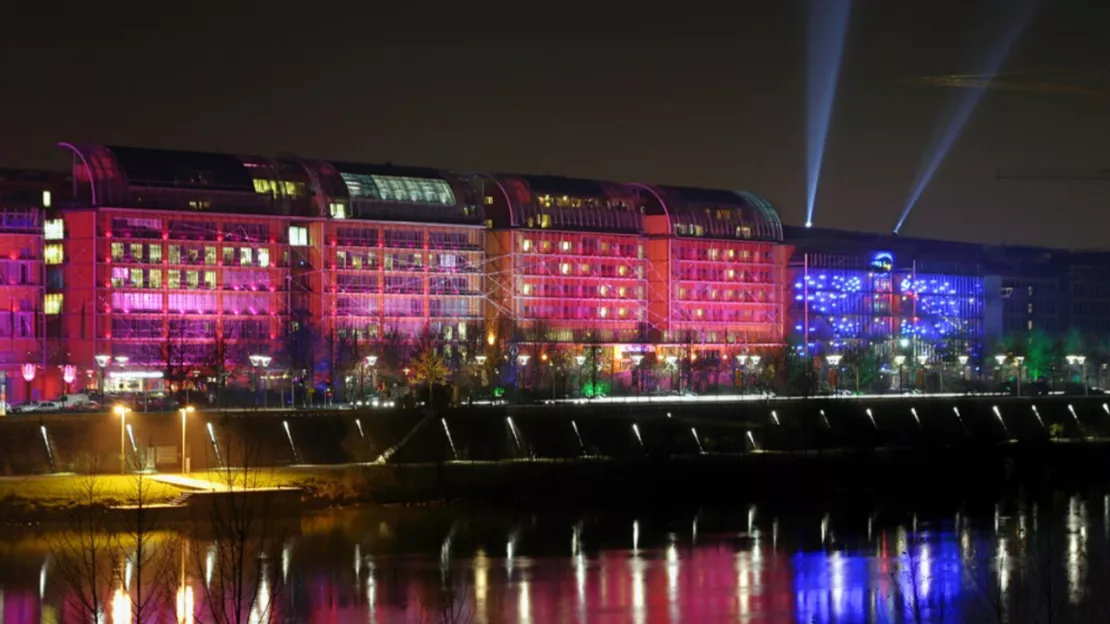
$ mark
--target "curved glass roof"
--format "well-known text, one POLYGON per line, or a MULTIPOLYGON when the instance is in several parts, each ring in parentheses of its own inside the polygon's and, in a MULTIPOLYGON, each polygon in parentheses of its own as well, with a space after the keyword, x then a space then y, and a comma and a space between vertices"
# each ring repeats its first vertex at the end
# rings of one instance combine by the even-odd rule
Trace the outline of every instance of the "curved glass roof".
POLYGON ((781 220, 776 210, 766 198, 750 192, 707 189, 672 186, 648 186, 662 201, 662 206, 652 202, 645 203, 645 213, 658 214, 663 210, 669 217, 673 234, 680 237, 748 240, 782 242, 783 237, 781 220))
POLYGON ((641 216, 637 207, 636 194, 629 186, 613 183, 546 175, 496 175, 491 178, 500 189, 508 203, 509 226, 539 229, 598 231, 639 233, 642 228, 641 216))
POLYGON ((430 168, 338 162, 315 161, 308 165, 328 204, 329 217, 340 218, 401 220, 425 222, 480 223, 482 218, 481 206, 475 200, 475 194, 446 173, 430 168))

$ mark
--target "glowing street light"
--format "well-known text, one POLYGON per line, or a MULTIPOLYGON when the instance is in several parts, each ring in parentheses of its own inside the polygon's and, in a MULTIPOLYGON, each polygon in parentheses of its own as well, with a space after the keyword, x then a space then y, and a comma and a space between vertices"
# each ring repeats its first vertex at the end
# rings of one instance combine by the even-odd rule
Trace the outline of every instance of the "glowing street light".
MULTIPOLYGON (((272 357, 268 355, 256 354, 254 355, 249 355, 249 360, 251 364, 255 369, 255 392, 257 396, 259 385, 258 381, 262 371, 266 369, 272 361, 272 357)), ((264 390, 264 406, 268 408, 268 398, 266 394, 264 390)))
POLYGON ((531 357, 529 354, 521 354, 517 356, 518 363, 522 366, 526 366, 531 357))
POLYGON ((999 354, 999 355, 994 356, 998 366, 1002 366, 1005 362, 1007 359, 1007 355, 1003 354, 999 354))
POLYGON ((899 392, 902 392, 904 389, 903 374, 903 369, 906 359, 905 355, 900 354, 895 356, 894 356, 893 360, 899 371, 899 392))
MULTIPOLYGON (((475 355, 475 360, 480 366, 484 365, 488 358, 484 355, 477 355, 476 357, 475 355)), ((578 356, 581 357, 583 356, 578 356)))
MULTIPOLYGON (((824 357, 830 368, 830 376, 833 376, 833 371, 837 370, 838 367, 843 358, 843 354, 829 354, 824 357)), ((833 377, 833 392, 835 393, 837 389, 836 386, 836 377, 833 377)))
POLYGON ((179 409, 179 411, 181 418, 181 453, 182 467, 181 471, 184 475, 189 472, 187 468, 186 439, 186 431, 187 415, 195 411, 194 406, 186 406, 179 409))
POLYGON ((575 358, 576 364, 581 367, 585 364, 586 360, 586 356, 584 355, 576 355, 575 358))
POLYGON ((761 360, 761 356, 757 354, 758 355, 751 355, 749 358, 750 363, 754 366, 758 366, 761 360))
POLYGON ((131 409, 123 405, 116 405, 112 411, 120 418, 120 430, 121 434, 120 453, 120 464, 121 474, 126 474, 126 420, 127 414, 131 409))

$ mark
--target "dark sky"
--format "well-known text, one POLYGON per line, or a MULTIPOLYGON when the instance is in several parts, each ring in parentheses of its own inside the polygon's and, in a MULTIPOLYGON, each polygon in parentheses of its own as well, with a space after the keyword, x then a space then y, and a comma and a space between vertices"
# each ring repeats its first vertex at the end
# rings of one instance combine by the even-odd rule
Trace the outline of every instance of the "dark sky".
MULTIPOLYGON (((52 146, 59 139, 161 147, 431 165, 457 170, 520 171, 753 190, 771 198, 789 224, 804 221, 806 2, 796 0, 698 3, 455 3, 448 9, 433 3, 227 1, 215 2, 22 2, 2 10, 4 30, 0 43, 0 165, 65 166, 65 157, 52 146)), ((907 83, 914 76, 967 72, 1004 19, 1008 0, 859 0, 855 1, 815 214, 817 226, 887 232, 896 221, 951 90, 907 83)), ((906 235, 1079 247, 1104 246, 1110 182, 1019 182, 994 179, 998 167, 1110 168, 1110 97, 989 91, 901 232, 906 235)), ((1005 70, 1101 67, 1110 87, 1110 3, 1105 0, 1042 0, 1035 17, 1009 58, 1005 70)))

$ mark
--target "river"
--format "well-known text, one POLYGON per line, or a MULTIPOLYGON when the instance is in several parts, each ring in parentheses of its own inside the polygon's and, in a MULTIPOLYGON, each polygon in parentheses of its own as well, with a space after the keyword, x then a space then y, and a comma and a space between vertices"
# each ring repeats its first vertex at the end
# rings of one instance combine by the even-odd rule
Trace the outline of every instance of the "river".
MULTIPOLYGON (((1049 500, 990 503, 972 511, 864 509, 832 511, 739 505, 726 509, 654 509, 649 511, 479 510, 464 508, 368 508, 307 514, 267 532, 276 542, 264 568, 272 573, 260 589, 264 602, 250 609, 249 621, 340 622, 995 622, 1058 621, 1106 621, 1110 615, 1110 593, 1102 588, 1110 577, 1110 500, 1100 494, 1057 496, 1049 500)), ((0 538, 0 623, 82 621, 72 574, 57 555, 60 532, 44 527, 8 529, 0 538)), ((164 595, 151 601, 149 621, 212 622, 204 606, 212 582, 212 547, 166 539, 179 554, 186 581, 175 578, 164 595)), ((128 622, 136 573, 122 562, 104 601, 102 622, 128 622)))

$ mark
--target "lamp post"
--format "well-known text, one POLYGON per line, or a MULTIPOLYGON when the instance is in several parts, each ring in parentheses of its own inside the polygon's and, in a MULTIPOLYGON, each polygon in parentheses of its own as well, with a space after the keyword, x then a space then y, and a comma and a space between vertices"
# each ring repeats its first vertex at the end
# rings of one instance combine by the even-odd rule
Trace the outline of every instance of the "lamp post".
POLYGON ((905 362, 907 356, 900 354, 893 357, 894 365, 898 366, 899 382, 899 393, 904 392, 903 369, 905 362))
POLYGON ((77 373, 76 365, 67 364, 62 367, 63 379, 67 392, 72 393, 73 391, 73 385, 76 379, 77 373))
POLYGON ((126 474, 126 416, 130 409, 123 405, 116 405, 113 410, 116 415, 120 417, 120 431, 121 435, 120 440, 120 468, 121 474, 126 474))
MULTIPOLYGON (((249 360, 255 371, 255 384, 256 406, 257 404, 257 396, 259 389, 259 377, 262 371, 266 369, 272 360, 271 356, 258 354, 260 355, 250 355, 249 360)), ((265 391, 263 391, 264 397, 264 406, 268 408, 268 400, 265 396, 265 391)))
POLYGON ((735 358, 740 370, 740 380, 741 392, 743 392, 743 388, 745 384, 745 378, 744 380, 745 372, 745 367, 749 357, 747 354, 739 354, 735 356, 735 358))
POLYGON ((643 354, 635 353, 629 356, 633 363, 633 372, 635 379, 635 383, 637 398, 641 393, 641 373, 640 366, 644 358, 643 354))
POLYGON ((831 382, 833 393, 836 394, 838 382, 838 377, 839 373, 838 368, 843 356, 840 354, 828 354, 825 358, 830 369, 829 373, 832 380, 831 382))
POLYGON ((997 364, 997 369, 999 374, 999 378, 998 382, 1001 386, 1004 380, 1004 371, 1003 366, 1008 356, 1004 354, 999 354, 994 356, 997 364))
POLYGON ((922 387, 921 389, 923 393, 925 392, 927 387, 926 382, 926 374, 927 376, 926 368, 929 358, 928 354, 918 354, 915 358, 922 370, 921 371, 922 387))
POLYGON ((519 354, 517 357, 517 361, 520 367, 518 374, 518 381, 517 386, 521 401, 523 400, 522 392, 523 392, 525 384, 525 373, 527 364, 531 357, 529 354, 519 354))
POLYGON ((957 357, 959 363, 961 367, 961 379, 962 377, 965 381, 968 377, 967 372, 967 366, 969 359, 969 355, 963 354, 957 357))
POLYGON ((668 354, 664 359, 667 364, 672 370, 672 388, 678 392, 681 392, 680 382, 681 384, 681 377, 677 373, 677 366, 678 356, 673 354, 668 354))
MULTIPOLYGON (((378 360, 378 356, 373 354, 365 356, 365 363, 371 370, 371 381, 373 390, 376 394, 377 389, 376 376, 376 364, 378 360)), ((365 399, 365 393, 363 390, 363 399, 365 399)))
POLYGON ((187 415, 195 411, 193 406, 186 406, 179 409, 179 411, 181 418, 181 442, 182 474, 186 474, 189 472, 188 467, 188 461, 186 451, 186 431, 187 415))
POLYGON ((1081 379, 1084 389, 1084 395, 1088 394, 1088 386, 1086 378, 1086 369, 1085 365, 1087 356, 1075 354, 1070 354, 1065 357, 1070 366, 1079 366, 1081 370, 1081 379))
POLYGON ((1023 356, 1015 356, 1014 359, 1016 369, 1016 386, 1017 396, 1021 396, 1021 386, 1023 374, 1023 364, 1025 357, 1023 356))
POLYGON ((32 387, 32 383, 35 377, 36 371, 35 364, 28 362, 21 365, 21 373, 26 385, 26 403, 31 403, 32 387))

